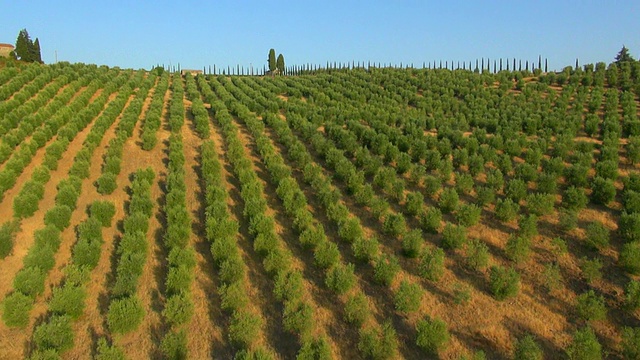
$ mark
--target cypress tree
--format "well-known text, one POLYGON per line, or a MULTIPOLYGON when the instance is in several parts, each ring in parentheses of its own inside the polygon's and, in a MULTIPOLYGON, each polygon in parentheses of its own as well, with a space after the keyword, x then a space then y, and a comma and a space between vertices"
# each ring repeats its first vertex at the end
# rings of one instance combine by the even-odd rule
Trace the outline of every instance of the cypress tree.
POLYGON ((541 55, 539 55, 538 62, 538 69, 542 69, 541 55))
POLYGON ((26 29, 22 29, 19 33, 16 42, 15 49, 15 53, 18 59, 24 61, 29 62, 33 61, 32 57, 33 53, 32 52, 33 44, 28 33, 26 29))
POLYGON ((275 50, 272 47, 269 51, 268 58, 268 63, 269 71, 271 72, 275 71, 275 70, 277 66, 275 50))
POLYGON ((42 63, 41 55, 41 51, 40 47, 39 40, 40 39, 36 38, 31 49, 32 55, 32 61, 40 63, 42 63))
POLYGON ((545 73, 548 72, 548 60, 549 59, 545 58, 545 73))
POLYGON ((283 74, 284 74, 285 67, 285 63, 284 58, 282 54, 279 54, 277 58, 276 65, 277 69, 283 74))

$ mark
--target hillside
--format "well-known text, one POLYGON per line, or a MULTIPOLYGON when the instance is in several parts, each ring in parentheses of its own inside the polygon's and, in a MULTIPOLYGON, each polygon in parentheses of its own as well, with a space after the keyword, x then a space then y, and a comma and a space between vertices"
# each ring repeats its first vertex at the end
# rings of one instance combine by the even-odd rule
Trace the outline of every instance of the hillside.
POLYGON ((270 77, 181 75, 62 63, 54 65, 16 65, 0 67, 0 221, 1 358, 119 358, 234 358, 439 358, 512 359, 517 348, 539 348, 546 358, 561 358, 600 344, 608 359, 629 356, 629 343, 640 353, 640 141, 638 63, 587 68, 547 74, 503 71, 497 74, 443 69, 361 69, 322 71, 307 75, 270 77))

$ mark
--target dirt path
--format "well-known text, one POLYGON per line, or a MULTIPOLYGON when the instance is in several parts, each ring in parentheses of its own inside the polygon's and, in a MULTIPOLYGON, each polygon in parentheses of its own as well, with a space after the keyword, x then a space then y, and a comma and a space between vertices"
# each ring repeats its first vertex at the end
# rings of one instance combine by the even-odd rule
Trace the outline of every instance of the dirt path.
POLYGON ((201 173, 200 147, 203 141, 196 135, 192 117, 187 108, 187 118, 182 129, 182 134, 184 146, 186 198, 187 208, 192 217, 192 230, 190 242, 196 253, 196 261, 195 276, 191 292, 195 310, 194 316, 186 329, 189 334, 198 334, 198 336, 190 336, 188 347, 190 357, 196 359, 202 359, 220 356, 219 351, 226 341, 223 328, 224 322, 219 300, 216 290, 220 284, 216 276, 216 272, 210 250, 210 243, 206 240, 205 219, 205 202, 203 190, 200 184, 201 173))
MULTIPOLYGON (((140 168, 153 167, 155 174, 155 179, 151 189, 151 198, 155 203, 154 212, 149 221, 149 230, 147 234, 149 244, 147 260, 138 284, 138 295, 146 312, 145 318, 136 331, 116 339, 116 344, 124 351, 127 358, 136 359, 142 359, 159 358, 158 346, 165 332, 161 314, 164 301, 164 285, 167 267, 166 252, 163 243, 164 228, 165 220, 163 211, 164 201, 164 190, 166 175, 165 163, 167 158, 168 139, 170 134, 167 122, 168 101, 172 92, 168 88, 164 98, 165 107, 161 116, 162 124, 156 135, 158 140, 156 147, 150 151, 141 150, 131 138, 125 143, 122 173, 129 175, 140 168)), ((139 130, 134 133, 139 134, 139 130)))

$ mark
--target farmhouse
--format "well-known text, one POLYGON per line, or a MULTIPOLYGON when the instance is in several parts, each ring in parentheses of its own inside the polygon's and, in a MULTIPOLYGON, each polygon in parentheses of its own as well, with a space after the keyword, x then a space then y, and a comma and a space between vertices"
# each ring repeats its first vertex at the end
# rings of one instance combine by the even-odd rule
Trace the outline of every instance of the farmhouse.
POLYGON ((194 70, 188 69, 185 69, 181 70, 181 75, 185 75, 188 73, 192 75, 192 76, 196 76, 199 74, 203 74, 203 71, 201 70, 194 70))
POLYGON ((0 43, 0 57, 9 57, 11 52, 14 50, 14 46, 10 44, 0 43))

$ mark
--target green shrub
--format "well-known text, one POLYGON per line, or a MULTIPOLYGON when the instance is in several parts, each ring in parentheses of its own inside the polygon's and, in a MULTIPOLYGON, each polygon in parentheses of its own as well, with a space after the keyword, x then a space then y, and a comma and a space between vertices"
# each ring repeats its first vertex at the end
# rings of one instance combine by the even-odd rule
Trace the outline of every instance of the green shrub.
POLYGON ((37 194, 31 193, 21 193, 14 198, 13 207, 14 213, 14 217, 21 219, 27 218, 32 216, 38 209, 39 205, 39 200, 37 194))
POLYGON ((416 344, 425 351, 430 354, 436 354, 440 351, 444 350, 448 345, 450 336, 445 322, 439 319, 433 319, 426 315, 425 318, 417 323, 416 327, 417 337, 416 344))
POLYGON ((221 307, 222 309, 231 313, 240 309, 244 308, 248 303, 248 298, 243 285, 242 282, 236 282, 229 284, 223 284, 219 287, 219 291, 221 300, 221 307))
POLYGON ((367 319, 370 315, 370 311, 368 302, 366 296, 361 292, 357 292, 357 293, 349 297, 344 306, 344 317, 347 322, 356 326, 361 326, 367 319))
POLYGON ((442 234, 443 238, 442 241, 442 247, 445 249, 457 249, 461 247, 466 241, 466 228, 463 226, 447 223, 444 228, 442 234))
POLYGON ((160 345, 160 348, 165 359, 174 360, 184 360, 188 359, 188 350, 187 345, 188 341, 187 336, 185 329, 182 329, 178 331, 172 331, 165 335, 160 345))
POLYGON ((394 302, 396 310, 401 312, 408 313, 417 311, 420 307, 422 296, 422 291, 421 287, 417 284, 408 282, 410 281, 403 280, 400 285, 395 294, 394 298, 394 302))
POLYGON ((507 240, 506 249, 506 254, 508 258, 516 263, 520 263, 525 261, 529 258, 531 245, 531 240, 527 237, 515 235, 511 235, 507 240))
POLYGON ((606 318, 606 314, 607 312, 603 297, 601 295, 597 295, 592 289, 587 292, 582 294, 577 297, 576 311, 579 317, 587 321, 593 321, 602 320, 606 318))
POLYGON ((240 310, 233 313, 233 314, 228 327, 229 339, 232 344, 240 348, 251 348, 254 343, 259 339, 259 334, 261 330, 262 326, 261 318, 258 315, 245 311, 240 310))
POLYGON ((541 349, 534 339, 532 335, 527 335, 516 341, 514 355, 513 360, 543 360, 543 353, 541 349))
POLYGON ((85 305, 86 291, 82 286, 76 286, 72 284, 66 284, 63 286, 54 288, 52 296, 49 302, 49 308, 51 312, 60 315, 67 315, 74 320, 79 318, 83 313, 85 305))
POLYGON ((401 235, 405 233, 406 229, 406 223, 403 214, 388 214, 385 218, 383 224, 383 231, 388 235, 396 237, 401 235))
POLYGON ((34 267, 38 267, 45 273, 50 271, 55 266, 55 262, 54 251, 48 244, 44 246, 39 246, 31 247, 28 252, 23 261, 24 266, 25 268, 34 267))
POLYGON ((87 283, 90 279, 90 270, 89 268, 72 263, 67 265, 64 269, 65 279, 65 284, 77 286, 87 283))
POLYGON ((506 183, 504 192, 506 197, 511 200, 515 203, 519 203, 519 201, 525 199, 527 192, 527 186, 526 182, 520 179, 512 179, 506 183))
POLYGON ((591 186, 592 192, 590 198, 593 203, 596 204, 606 205, 615 199, 616 193, 616 189, 613 180, 607 179, 601 177, 597 177, 593 179, 591 186))
POLYGON ((338 294, 344 294, 354 286, 356 282, 356 278, 354 274, 354 264, 342 265, 340 264, 332 268, 327 272, 325 280, 327 287, 338 294))
POLYGON ((450 213, 456 210, 458 206, 459 202, 459 198, 458 194, 456 190, 452 188, 445 188, 440 194, 438 202, 439 209, 444 213, 450 213))
POLYGON ((380 328, 364 328, 360 330, 360 337, 358 347, 363 357, 374 359, 390 359, 397 353, 398 342, 395 330, 390 322, 386 321, 380 328))
POLYGON ((471 297, 471 291, 468 286, 463 285, 460 283, 455 283, 453 286, 453 293, 454 303, 458 305, 465 304, 466 304, 470 301, 471 297))
POLYGON ((111 194, 118 188, 117 181, 117 175, 112 173, 103 173, 96 181, 96 185, 98 193, 102 195, 107 195, 111 194))
POLYGON ((140 232, 145 234, 147 233, 149 224, 148 217, 144 214, 140 212, 136 212, 131 214, 124 219, 124 229, 125 233, 131 233, 140 232))
POLYGON ((578 223, 578 213, 576 210, 562 209, 559 213, 559 226, 563 231, 568 232, 576 228, 578 223))
POLYGON ((145 310, 140 301, 136 296, 132 296, 113 300, 110 304, 107 315, 107 321, 110 331, 115 334, 126 334, 138 328, 145 315, 145 310))
POLYGON ((459 206, 457 210, 455 215, 458 222, 461 226, 467 227, 475 225, 479 222, 481 214, 482 209, 474 204, 465 204, 459 206))
POLYGON ((625 359, 640 359, 640 328, 624 327, 622 333, 622 352, 625 359))
POLYGON ((444 267, 445 253, 441 248, 436 247, 434 248, 425 248, 424 252, 421 259, 419 266, 419 272, 420 276, 431 281, 438 281, 444 275, 445 265, 444 267))
POLYGON ((478 239, 473 239, 466 243, 465 256, 465 262, 467 267, 474 270, 479 271, 484 269, 488 266, 489 256, 489 249, 485 243, 478 239))
POLYGON ((43 293, 44 291, 44 285, 46 274, 38 267, 27 267, 22 269, 18 272, 14 278, 13 284, 15 289, 20 292, 24 294, 29 296, 34 297, 43 293))
MULTIPOLYGON (((166 286, 166 290, 168 294, 189 293, 194 276, 192 269, 182 265, 180 266, 174 266, 170 267, 167 275, 166 286)), ((237 266, 242 266, 242 264, 235 261, 226 261, 221 268, 220 272, 221 280, 224 279, 223 283, 229 283, 241 280, 242 272, 238 274, 238 270, 237 266)))
POLYGON ((194 311, 194 305, 189 295, 184 293, 182 294, 176 294, 172 295, 167 299, 165 307, 162 313, 168 324, 174 326, 178 326, 187 323, 193 315, 194 311))
POLYGON ((283 323, 284 329, 299 336, 303 339, 308 338, 312 329, 314 324, 313 313, 313 309, 308 302, 300 300, 290 301, 285 303, 283 314, 283 323))
POLYGON ((539 193, 532 193, 527 196, 527 207, 530 213, 540 216, 547 215, 553 213, 555 200, 555 195, 539 193))
POLYGON ((630 280, 625 287, 625 306, 630 310, 634 310, 640 308, 640 281, 630 280))
POLYGON ((533 214, 523 215, 519 218, 518 225, 519 229, 518 230, 518 235, 522 237, 531 238, 539 234, 538 233, 537 224, 538 220, 537 216, 533 214))
POLYGON ((557 178, 556 174, 543 172, 538 176, 536 189, 539 193, 555 195, 557 192, 557 178))
POLYGON ((45 349, 43 350, 37 349, 33 351, 32 350, 31 356, 27 359, 32 360, 60 360, 62 359, 60 355, 57 350, 53 349, 45 349))
POLYGON ((72 209, 65 205, 55 205, 54 207, 47 211, 45 215, 44 220, 45 225, 53 225, 61 231, 68 227, 70 223, 72 213, 72 209))
POLYGON ((476 189, 476 198, 477 204, 481 207, 495 202, 496 197, 495 192, 495 190, 487 186, 477 186, 476 189))
POLYGON ((493 266, 490 270, 490 279, 489 277, 491 291, 495 299, 501 301, 517 295, 520 285, 520 278, 516 270, 512 268, 506 269, 500 266, 493 266))
POLYGON ((421 228, 426 232, 434 234, 438 232, 441 227, 442 217, 442 212, 438 208, 434 207, 430 207, 420 216, 420 220, 421 228))
POLYGON ((586 231, 586 239, 587 245, 591 248, 596 250, 604 248, 609 245, 610 231, 602 223, 598 221, 594 221, 587 226, 586 231))
POLYGON ((97 350, 95 355, 94 360, 126 360, 124 352, 115 346, 110 346, 107 342, 105 338, 99 338, 97 344, 97 350))
POLYGON ((588 202, 588 198, 583 189, 573 186, 569 186, 564 192, 562 198, 562 203, 565 208, 572 210, 579 210, 585 208, 588 202))
POLYGON ((618 259, 620 266, 630 273, 636 275, 640 274, 640 241, 635 241, 623 245, 623 246, 618 259))
POLYGON ((456 173, 456 181, 455 188, 458 193, 464 194, 468 194, 473 190, 474 182, 473 177, 469 174, 460 173, 456 173))
POLYGON ((33 337, 34 342, 37 348, 42 350, 49 349, 54 349, 61 353, 72 348, 74 343, 74 335, 70 317, 66 316, 53 316, 46 322, 41 324, 34 330, 33 337))
POLYGON ((570 360, 602 360, 602 348, 593 330, 589 327, 576 330, 574 334, 572 343, 568 347, 566 351, 570 360))
POLYGON ((377 283, 382 285, 389 286, 392 282, 396 275, 400 269, 400 265, 397 258, 393 255, 383 254, 376 261, 374 268, 374 278, 377 283))
POLYGON ((330 360, 333 358, 331 352, 331 348, 327 340, 323 336, 323 338, 316 339, 309 341, 305 341, 297 355, 295 360, 330 360))
POLYGON ((547 292, 551 292, 558 289, 562 287, 562 276, 560 272, 559 266, 555 263, 550 263, 545 265, 542 275, 542 282, 544 287, 546 288, 547 292))
POLYGON ((640 213, 629 213, 623 212, 620 217, 618 223, 618 231, 623 241, 627 242, 631 242, 640 241, 640 213))
POLYGON ((59 187, 58 192, 56 195, 55 201, 56 205, 65 205, 70 208, 75 209, 80 192, 78 189, 71 185, 67 185, 65 186, 59 187))
POLYGON ((340 226, 339 231, 338 229, 340 238, 349 243, 352 243, 359 238, 363 237, 363 231, 360 223, 357 218, 349 218, 340 226))
POLYGON ((111 226, 112 220, 115 214, 116 209, 113 202, 107 201, 94 201, 90 206, 89 213, 91 217, 96 219, 100 222, 103 227, 107 227, 111 226))
POLYGON ((4 259, 6 257, 11 254, 17 233, 20 229, 20 223, 17 221, 7 221, 0 226, 0 259, 4 259))
POLYGON ((2 318, 7 327, 25 328, 29 323, 29 316, 30 312, 33 307, 33 299, 30 297, 18 291, 16 291, 6 297, 2 305, 3 311, 2 318))
POLYGON ((413 229, 404 235, 402 239, 402 251, 405 256, 409 258, 414 258, 418 256, 422 247, 423 242, 422 231, 419 229, 413 229))
POLYGON ((321 268, 329 268, 338 263, 340 258, 340 252, 336 244, 326 240, 319 243, 316 247, 314 253, 314 261, 316 265, 321 268))
POLYGON ((353 253, 357 260, 363 263, 366 263, 372 260, 377 256, 379 249, 379 244, 377 238, 373 237, 369 238, 362 237, 353 242, 352 247, 353 253))
POLYGON ((507 222, 511 221, 516 218, 518 214, 520 209, 520 205, 516 202, 509 198, 503 199, 498 199, 496 203, 495 210, 495 214, 498 219, 503 222, 507 222))
POLYGON ((422 210, 424 202, 424 197, 422 193, 418 192, 411 192, 407 194, 405 208, 408 215, 415 216, 419 214, 422 210))

